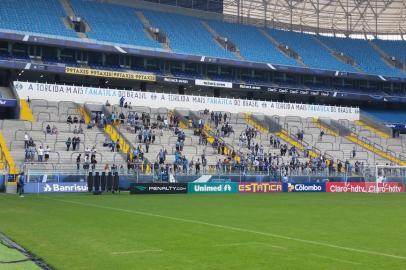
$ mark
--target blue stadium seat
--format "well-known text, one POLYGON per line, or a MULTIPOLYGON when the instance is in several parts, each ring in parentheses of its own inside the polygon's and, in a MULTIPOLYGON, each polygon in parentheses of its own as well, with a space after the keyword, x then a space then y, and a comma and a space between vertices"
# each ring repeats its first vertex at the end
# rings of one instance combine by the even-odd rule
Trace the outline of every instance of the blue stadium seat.
POLYGON ((0 0, 0 28, 31 33, 36 33, 69 37, 77 37, 74 31, 66 28, 63 22, 63 18, 67 17, 60 2, 57 0, 21 0, 17 1, 13 0, 0 0))
POLYGON ((393 123, 406 124, 406 112, 404 111, 398 111, 378 110, 366 110, 366 112, 381 121, 387 123, 393 123))
POLYGON ((404 64, 406 64, 406 42, 404 41, 381 40, 376 39, 372 41, 372 42, 379 47, 390 56, 396 57, 395 58, 404 64))
POLYGON ((118 5, 102 3, 94 1, 70 0, 71 3, 76 15, 83 17, 89 25, 91 29, 87 34, 89 38, 109 42, 154 48, 162 48, 160 44, 148 37, 141 22, 135 13, 135 10, 131 8, 118 5))
POLYGON ((268 32, 279 42, 291 48, 302 57, 302 61, 309 67, 313 68, 331 70, 336 70, 346 72, 358 72, 355 68, 348 64, 346 64, 337 59, 323 46, 316 40, 314 35, 293 32, 289 31, 285 31, 273 29, 268 29, 268 32))
POLYGON ((158 28, 165 32, 169 40, 170 47, 174 52, 188 54, 214 57, 232 59, 236 58, 232 53, 226 50, 219 45, 208 31, 203 25, 200 19, 188 16, 145 10, 143 13, 153 26, 158 28))
POLYGON ((208 21, 209 25, 220 35, 228 38, 233 41, 240 51, 240 54, 247 60, 259 62, 264 62, 273 64, 288 65, 297 65, 295 60, 285 55, 278 49, 261 33, 259 28, 254 26, 216 21, 208 21))
POLYGON ((384 61, 375 49, 371 45, 368 41, 355 39, 331 37, 319 36, 319 39, 328 46, 338 52, 342 52, 353 59, 365 73, 377 75, 400 77, 406 77, 406 75, 398 69, 388 65, 384 61))

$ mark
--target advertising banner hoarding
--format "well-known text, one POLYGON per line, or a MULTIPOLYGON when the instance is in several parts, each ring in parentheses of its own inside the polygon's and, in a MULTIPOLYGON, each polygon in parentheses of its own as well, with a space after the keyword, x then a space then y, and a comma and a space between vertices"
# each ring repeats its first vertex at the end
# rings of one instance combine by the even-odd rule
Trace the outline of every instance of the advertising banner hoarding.
POLYGON ((326 184, 326 192, 340 192, 369 193, 379 192, 382 193, 393 193, 404 192, 404 185, 400 183, 396 182, 379 183, 375 183, 369 182, 370 183, 354 182, 330 182, 326 184))
POLYGON ((131 183, 130 186, 130 194, 172 194, 187 193, 188 188, 186 183, 131 183))
POLYGON ((238 185, 239 184, 230 182, 231 183, 188 183, 188 193, 237 193, 238 191, 238 185))
POLYGON ((324 183, 285 183, 283 184, 284 188, 284 192, 326 192, 326 184, 324 183))
POLYGON ((266 193, 283 192, 283 187, 282 183, 276 182, 264 182, 260 183, 254 182, 250 182, 252 183, 239 183, 238 186, 238 192, 241 193, 266 193))

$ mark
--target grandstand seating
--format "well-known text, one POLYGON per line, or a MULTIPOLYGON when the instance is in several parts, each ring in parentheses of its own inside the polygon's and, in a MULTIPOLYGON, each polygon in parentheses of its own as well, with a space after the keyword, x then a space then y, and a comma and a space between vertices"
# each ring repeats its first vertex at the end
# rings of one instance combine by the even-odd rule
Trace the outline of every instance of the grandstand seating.
POLYGON ((162 48, 159 43, 150 39, 147 35, 140 20, 136 15, 134 9, 118 5, 97 2, 95 1, 71 0, 72 7, 76 15, 83 17, 90 27, 91 31, 87 33, 88 37, 92 39, 109 42, 154 48, 162 48))
MULTIPOLYGON (((82 160, 84 156, 85 147, 91 148, 95 145, 97 151, 96 158, 98 162, 97 168, 101 170, 106 162, 110 164, 117 163, 124 164, 124 160, 121 154, 115 152, 111 152, 109 148, 102 147, 106 136, 103 131, 95 128, 88 129, 83 125, 83 134, 73 134, 75 124, 67 124, 66 120, 68 115, 73 117, 76 116, 80 119, 80 115, 77 111, 77 105, 72 102, 64 102, 56 103, 43 100, 31 100, 32 111, 37 121, 32 123, 27 121, 9 120, 3 120, 2 127, 3 136, 6 140, 15 164, 21 168, 25 160, 24 139, 25 131, 34 141, 36 148, 42 145, 44 149, 48 145, 50 149, 50 158, 48 162, 36 163, 32 168, 42 168, 46 169, 61 168, 66 168, 71 169, 75 167, 76 159, 77 155, 82 153, 82 160), (66 151, 66 141, 69 137, 72 138, 75 136, 79 136, 81 140, 78 151, 66 151), (58 130, 58 134, 46 134, 45 129, 48 124, 52 127, 55 126, 58 130)), ((34 158, 33 162, 38 161, 34 158)))
POLYGON ((165 32, 169 40, 169 45, 173 52, 196 55, 224 58, 235 59, 235 56, 230 52, 226 50, 216 43, 214 39, 198 18, 176 14, 173 14, 146 10, 142 12, 144 15, 154 27, 156 27, 165 32))
POLYGON ((393 123, 406 124, 406 113, 403 111, 398 111, 380 110, 376 110, 370 109, 366 111, 366 112, 376 118, 386 123, 393 123))
POLYGON ((406 64, 406 42, 404 41, 381 40, 377 39, 372 41, 373 43, 379 47, 386 53, 390 56, 396 57, 395 58, 404 64, 406 64))
POLYGON ((71 37, 76 37, 76 33, 72 30, 68 29, 64 26, 63 19, 67 16, 58 0, 38 0, 34 1, 30 0, 21 0, 17 2, 13 0, 2 0, 0 3, 0 28, 25 32, 38 33, 52 35, 71 37))
POLYGON ((270 34, 278 41, 287 46, 294 49, 302 58, 302 60, 308 67, 312 68, 332 70, 337 70, 345 72, 358 72, 355 68, 348 64, 346 64, 337 59, 323 46, 316 40, 316 36, 308 34, 298 33, 289 31, 285 31, 273 29, 267 29, 270 34))
POLYGON ((379 75, 388 76, 405 77, 406 75, 398 69, 395 68, 386 64, 382 58, 369 42, 370 41, 363 40, 344 38, 333 37, 319 36, 318 38, 325 44, 334 50, 339 53, 343 53, 348 56, 352 58, 365 73, 379 75))
POLYGON ((218 33, 222 36, 228 38, 235 43, 241 54, 246 60, 284 65, 297 65, 295 60, 285 55, 275 47, 275 45, 271 43, 264 34, 260 32, 260 28, 254 26, 216 21, 212 20, 207 23, 218 33))

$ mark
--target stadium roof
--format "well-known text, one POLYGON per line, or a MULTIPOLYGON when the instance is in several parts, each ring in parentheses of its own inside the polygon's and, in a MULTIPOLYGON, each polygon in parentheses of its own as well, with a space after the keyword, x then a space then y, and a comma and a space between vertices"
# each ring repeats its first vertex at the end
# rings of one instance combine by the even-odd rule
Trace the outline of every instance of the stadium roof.
POLYGON ((224 0, 224 14, 238 16, 241 21, 264 24, 267 19, 267 24, 271 26, 296 30, 323 33, 327 33, 331 32, 348 34, 353 33, 378 35, 376 34, 402 34, 406 32, 406 0, 224 0))

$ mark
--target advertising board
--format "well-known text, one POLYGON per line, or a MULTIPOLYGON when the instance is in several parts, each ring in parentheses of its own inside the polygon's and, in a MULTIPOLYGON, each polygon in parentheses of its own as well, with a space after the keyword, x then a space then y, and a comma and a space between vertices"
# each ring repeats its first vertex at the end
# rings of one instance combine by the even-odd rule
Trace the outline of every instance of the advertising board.
POLYGON ((259 183, 255 182, 250 182, 252 183, 239 183, 238 186, 238 192, 243 193, 266 193, 283 192, 283 184, 278 182, 263 182, 259 183))
POLYGON ((172 194, 187 193, 187 184, 185 183, 131 183, 130 186, 130 194, 172 194))
POLYGON ((237 193, 238 191, 238 185, 239 184, 230 182, 231 183, 188 183, 188 193, 237 193))
POLYGON ((285 183, 283 184, 284 188, 284 192, 326 192, 326 187, 325 183, 285 183))
POLYGON ((396 182, 376 183, 368 182, 370 183, 362 182, 330 182, 326 184, 326 192, 340 192, 369 193, 379 192, 382 193, 393 193, 404 192, 404 185, 400 183, 396 182))
POLYGON ((86 192, 88 191, 88 187, 86 182, 63 182, 59 183, 27 183, 24 185, 24 189, 25 193, 73 193, 86 192))

